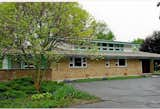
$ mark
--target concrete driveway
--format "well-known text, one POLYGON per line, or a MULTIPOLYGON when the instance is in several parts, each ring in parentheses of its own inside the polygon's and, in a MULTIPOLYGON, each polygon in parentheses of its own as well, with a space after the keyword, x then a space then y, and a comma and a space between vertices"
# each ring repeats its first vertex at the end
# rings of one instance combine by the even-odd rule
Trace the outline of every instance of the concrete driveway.
POLYGON ((94 95, 100 97, 103 101, 97 103, 89 104, 74 106, 72 107, 79 107, 84 108, 82 107, 89 108, 136 108, 155 107, 159 107, 160 109, 160 77, 148 78, 133 79, 121 80, 103 81, 92 82, 84 83, 73 83, 74 86, 79 89, 83 91, 89 92, 89 93, 94 95))

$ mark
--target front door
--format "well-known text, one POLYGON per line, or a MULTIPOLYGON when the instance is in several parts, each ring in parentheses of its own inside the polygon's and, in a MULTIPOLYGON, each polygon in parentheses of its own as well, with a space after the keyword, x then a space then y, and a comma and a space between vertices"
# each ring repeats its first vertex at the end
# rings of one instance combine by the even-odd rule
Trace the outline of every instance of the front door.
POLYGON ((142 61, 142 72, 145 73, 150 73, 150 60, 146 59, 145 59, 143 60, 142 61))

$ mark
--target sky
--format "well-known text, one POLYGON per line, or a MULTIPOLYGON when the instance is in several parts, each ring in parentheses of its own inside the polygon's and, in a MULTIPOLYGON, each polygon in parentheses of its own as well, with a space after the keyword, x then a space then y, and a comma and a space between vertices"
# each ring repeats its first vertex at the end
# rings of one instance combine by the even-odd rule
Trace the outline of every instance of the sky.
POLYGON ((160 12, 160 6, 159 8, 156 6, 158 2, 158 0, 79 0, 80 5, 85 9, 93 16, 94 16, 97 21, 105 21, 108 26, 114 34, 116 36, 116 40, 121 41, 131 41, 134 39, 139 38, 143 38, 143 39, 152 34, 154 30, 155 31, 160 30, 160 22, 159 18, 160 12))

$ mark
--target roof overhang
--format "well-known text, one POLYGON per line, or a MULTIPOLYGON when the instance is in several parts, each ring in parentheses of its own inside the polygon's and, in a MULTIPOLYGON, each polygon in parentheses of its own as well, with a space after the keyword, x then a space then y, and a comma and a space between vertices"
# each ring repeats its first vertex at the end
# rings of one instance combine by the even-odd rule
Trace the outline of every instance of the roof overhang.
POLYGON ((83 52, 75 51, 71 50, 73 51, 57 51, 57 54, 62 54, 66 56, 81 56, 90 57, 92 56, 97 57, 95 56, 99 57, 103 57, 111 59, 117 59, 121 58, 125 59, 123 58, 130 59, 155 59, 160 60, 160 54, 153 53, 143 52, 83 52))

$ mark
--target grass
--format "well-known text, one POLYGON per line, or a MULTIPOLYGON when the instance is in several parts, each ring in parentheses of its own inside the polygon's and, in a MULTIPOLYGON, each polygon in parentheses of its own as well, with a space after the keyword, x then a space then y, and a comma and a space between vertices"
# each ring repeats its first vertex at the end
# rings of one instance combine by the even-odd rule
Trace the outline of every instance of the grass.
POLYGON ((132 79, 140 78, 144 78, 147 76, 118 76, 120 77, 115 77, 101 78, 94 78, 80 79, 72 81, 74 82, 90 82, 99 81, 103 81, 106 80, 104 81, 109 80, 119 80, 132 79))
POLYGON ((51 81, 46 81, 42 82, 40 93, 37 92, 34 87, 33 82, 31 78, 20 78, 22 79, 18 79, 7 82, 0 82, 0 108, 50 108, 63 107, 67 107, 71 105, 82 103, 98 101, 100 99, 87 93, 76 89, 71 85, 63 83, 64 82, 59 83, 51 81), (44 95, 49 95, 47 96, 42 96, 44 95), (34 96, 34 100, 33 98, 34 96))
POLYGON ((153 75, 160 75, 160 70, 156 71, 154 71, 153 75))

